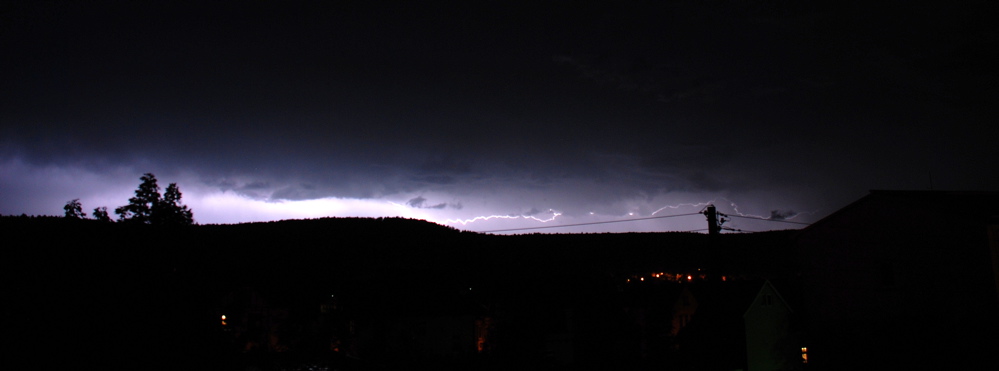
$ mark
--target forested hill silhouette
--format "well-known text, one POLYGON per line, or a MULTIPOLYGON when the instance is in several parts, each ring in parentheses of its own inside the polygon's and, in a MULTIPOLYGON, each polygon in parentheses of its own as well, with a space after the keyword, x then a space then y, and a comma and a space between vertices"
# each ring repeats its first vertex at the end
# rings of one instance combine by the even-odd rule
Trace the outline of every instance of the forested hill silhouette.
MULTIPOLYGON (((719 275, 771 276, 793 274, 789 241, 797 231, 713 236, 691 233, 548 234, 505 236, 467 232, 420 220, 397 218, 330 218, 222 225, 158 226, 55 217, 2 216, 0 224, 6 239, 0 264, 7 287, 6 301, 18 304, 3 307, 4 328, 10 331, 10 354, 58 353, 67 362, 78 359, 112 358, 122 362, 136 362, 154 356, 178 366, 208 358, 223 362, 215 334, 221 299, 247 288, 268 299, 268 306, 306 311, 335 296, 365 330, 376 333, 400 316, 489 308, 507 320, 507 336, 520 331, 531 339, 537 311, 562 308, 614 294, 630 276, 655 271, 708 272, 719 275), (65 338, 82 339, 64 347, 65 338)), ((371 360, 391 353, 374 337, 363 350, 371 360)), ((507 354, 520 354, 510 343, 507 354)))
MULTIPOLYGON (((465 259, 474 259, 481 268, 513 264, 519 271, 530 269, 598 269, 623 272, 634 270, 703 268, 708 266, 734 273, 757 274, 771 266, 782 265, 791 256, 786 249, 794 230, 746 234, 720 235, 716 241, 704 234, 679 232, 644 233, 490 235, 465 231, 421 220, 402 218, 325 218, 230 224, 182 226, 160 226, 120 223, 104 223, 94 220, 39 216, 0 216, 0 222, 9 240, 20 247, 6 250, 16 256, 31 256, 48 250, 57 256, 103 252, 114 256, 169 254, 176 260, 175 265, 216 263, 224 266, 226 261, 260 264, 289 263, 290 267, 276 266, 270 269, 301 271, 293 266, 324 263, 350 271, 362 270, 371 265, 413 265, 425 260, 437 265, 459 264, 465 259)), ((101 266, 114 265, 114 260, 98 260, 91 263, 101 266)))

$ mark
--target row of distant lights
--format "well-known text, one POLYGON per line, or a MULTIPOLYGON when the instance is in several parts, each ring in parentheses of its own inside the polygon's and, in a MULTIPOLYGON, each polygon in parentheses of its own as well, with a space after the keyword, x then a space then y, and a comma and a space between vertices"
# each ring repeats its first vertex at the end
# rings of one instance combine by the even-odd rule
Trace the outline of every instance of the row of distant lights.
MULTIPOLYGON (((634 275, 626 279, 626 282, 644 282, 648 279, 650 281, 683 282, 691 282, 696 279, 701 280, 706 280, 706 274, 699 274, 695 275, 691 274, 656 272, 646 275, 634 275)), ((727 281, 727 276, 720 276, 721 281, 727 281)))
MULTIPOLYGON (((685 277, 687 282, 692 282, 695 276, 691 275, 676 274, 669 274, 662 272, 657 273, 653 273, 649 276, 656 279, 679 282, 683 282, 685 277)), ((804 365, 808 363, 808 347, 801 347, 801 361, 804 365)), ((221 315, 221 326, 227 326, 227 315, 221 315)), ((644 276, 637 276, 638 281, 645 281, 644 276)), ((704 280, 705 276, 703 274, 696 276, 700 279, 704 280)), ((726 282, 726 277, 722 275, 721 280, 726 282)), ((631 282, 633 278, 628 278, 627 281, 631 282)), ((469 288, 470 291, 473 288, 469 288)))
MULTIPOLYGON (((221 326, 228 326, 227 320, 227 316, 224 314, 222 314, 220 320, 221 318, 221 326)), ((331 295, 331 298, 335 298, 335 295, 331 295)), ((468 289, 471 290, 471 288, 468 289)))

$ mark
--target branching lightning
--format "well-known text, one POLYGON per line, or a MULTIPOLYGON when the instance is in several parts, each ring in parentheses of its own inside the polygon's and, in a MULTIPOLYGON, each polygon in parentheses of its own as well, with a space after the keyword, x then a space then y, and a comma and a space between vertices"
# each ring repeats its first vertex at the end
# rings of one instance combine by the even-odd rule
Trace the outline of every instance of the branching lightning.
POLYGON ((731 207, 735 214, 740 216, 754 218, 767 220, 769 217, 751 214, 747 214, 740 212, 738 206, 735 202, 722 198, 722 200, 729 204, 730 208, 731 207))
MULTIPOLYGON (((541 218, 531 215, 499 215, 479 216, 468 219, 445 219, 441 224, 456 224, 467 225, 475 222, 496 219, 523 219, 532 220, 543 223, 547 223, 555 220, 563 214, 553 209, 547 210, 553 215, 549 218, 541 218)), ((657 213, 667 209, 679 209, 683 207, 691 207, 693 208, 706 206, 714 202, 714 200, 709 201, 692 203, 682 203, 674 205, 667 205, 660 208, 650 214, 649 216, 656 216, 657 213)), ((627 216, 635 216, 636 212, 629 212, 627 216)), ((596 214, 593 212, 587 213, 592 216, 596 214)))
POLYGON ((701 207, 706 206, 713 203, 715 200, 709 200, 711 201, 692 203, 682 203, 674 205, 666 205, 649 214, 653 216, 662 211, 666 209, 678 209, 685 206, 694 207, 701 207))
POLYGON ((777 210, 772 211, 770 216, 763 216, 752 214, 746 214, 739 211, 738 206, 735 202, 722 198, 726 203, 728 203, 733 210, 736 215, 748 218, 752 218, 764 220, 791 220, 799 216, 804 215, 809 215, 814 214, 818 212, 818 210, 807 212, 801 212, 787 211, 791 215, 784 216, 780 216, 779 211, 777 210))
MULTIPOLYGON (((705 201, 670 204, 661 207, 652 212, 647 216, 633 219, 605 220, 597 222, 585 222, 577 224, 569 224, 565 226, 628 222, 650 219, 666 218, 677 216, 695 215, 702 213, 707 206, 720 203, 729 207, 731 211, 731 216, 768 221, 803 224, 808 223, 792 222, 788 221, 802 215, 812 214, 816 212, 801 213, 788 210, 788 211, 773 210, 769 216, 751 214, 740 211, 739 206, 736 202, 723 198, 717 198, 705 201), (667 215, 663 216, 657 214, 673 214, 682 209, 701 209, 690 214, 667 215), (667 209, 674 212, 666 213, 667 209)), ((529 214, 482 215, 469 218, 451 218, 437 221, 442 224, 468 226, 473 223, 497 219, 512 220, 529 220, 539 223, 547 223, 555 221, 564 215, 563 213, 549 208, 545 213, 538 214, 533 212, 529 214)), ((527 230, 537 228, 556 228, 554 227, 525 227, 517 229, 512 229, 508 231, 527 230)), ((629 211, 628 216, 633 218, 640 213, 629 211)), ((595 212, 588 212, 588 216, 595 216, 595 212)))
POLYGON ((466 225, 474 222, 495 219, 525 219, 534 220, 543 223, 554 221, 558 217, 563 214, 552 209, 547 210, 553 215, 549 218, 544 219, 531 215, 499 215, 479 216, 469 219, 447 219, 442 222, 445 224, 457 224, 466 225))

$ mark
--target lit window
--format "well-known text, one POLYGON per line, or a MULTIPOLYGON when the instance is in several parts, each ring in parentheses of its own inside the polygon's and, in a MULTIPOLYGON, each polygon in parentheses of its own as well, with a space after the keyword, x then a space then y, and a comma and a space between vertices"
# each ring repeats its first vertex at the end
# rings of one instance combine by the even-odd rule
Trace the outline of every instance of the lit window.
POLYGON ((801 357, 803 365, 808 363, 808 354, 807 356, 808 348, 806 347, 802 347, 801 350, 801 357))

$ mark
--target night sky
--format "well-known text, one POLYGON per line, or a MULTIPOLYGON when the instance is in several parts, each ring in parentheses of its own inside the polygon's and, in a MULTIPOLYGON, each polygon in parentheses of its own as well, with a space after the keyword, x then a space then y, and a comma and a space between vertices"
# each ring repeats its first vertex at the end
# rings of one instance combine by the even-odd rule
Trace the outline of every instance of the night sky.
POLYGON ((876 189, 999 190, 999 126, 997 122, 999 31, 988 23, 999 18, 991 1, 925 2, 667 1, 594 3, 481 1, 459 2, 241 2, 231 6, 176 2, 20 2, 0 5, 0 215, 60 215, 67 200, 79 198, 88 214, 97 206, 124 206, 145 172, 155 173, 162 187, 177 182, 198 223, 226 223, 328 216, 399 216, 424 219, 466 230, 488 231, 642 218, 628 222, 513 232, 687 231, 707 228, 703 215, 647 219, 696 212, 712 202, 725 214, 770 218, 770 222, 735 217, 724 226, 750 231, 803 227, 773 219, 811 223, 876 189))

